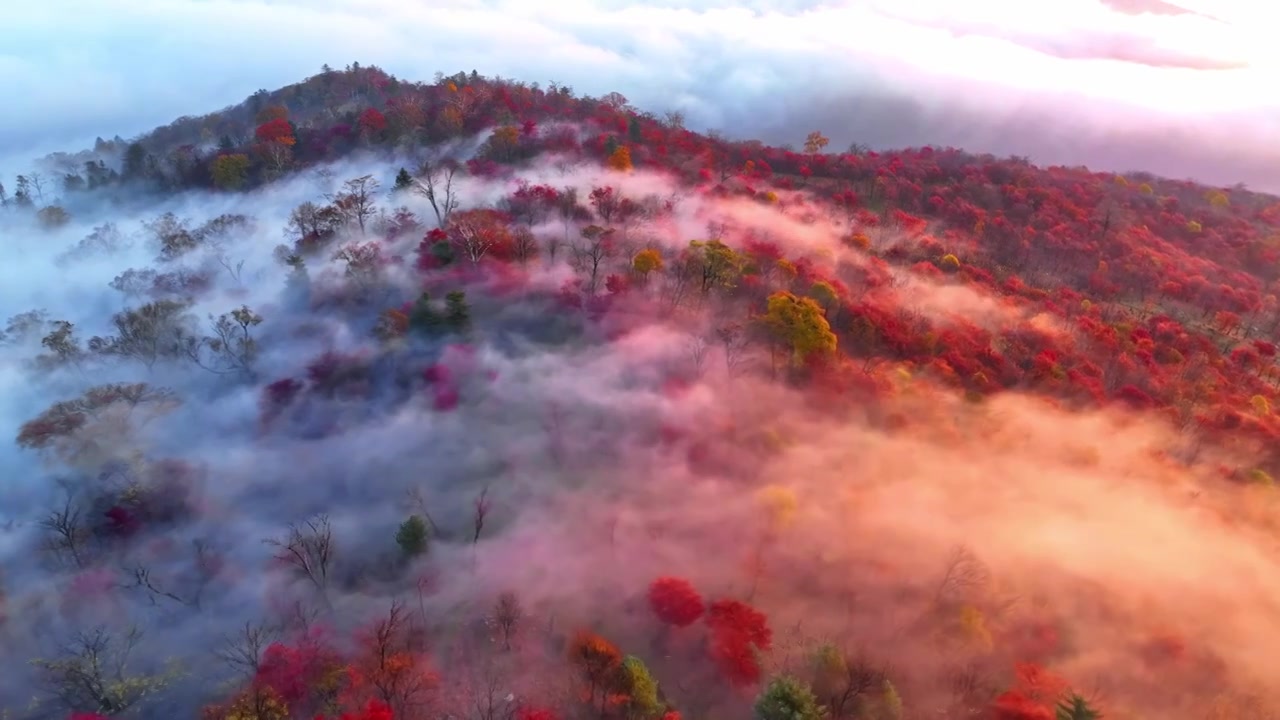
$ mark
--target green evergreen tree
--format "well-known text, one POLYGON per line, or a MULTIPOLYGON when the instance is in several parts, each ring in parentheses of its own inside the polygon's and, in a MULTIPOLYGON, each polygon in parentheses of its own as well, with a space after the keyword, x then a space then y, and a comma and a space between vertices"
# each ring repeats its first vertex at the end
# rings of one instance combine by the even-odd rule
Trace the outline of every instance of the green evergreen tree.
POLYGON ((451 264, 455 261, 456 257, 453 247, 447 240, 434 243, 430 248, 430 253, 440 261, 441 267, 447 266, 451 264))
POLYGON ((1057 705, 1055 716, 1056 720, 1101 720, 1102 714, 1091 707, 1085 698, 1077 693, 1072 692, 1057 705))
POLYGON ((444 320, 432 305, 429 294, 424 292, 414 304, 410 312, 409 321, 411 329, 424 335, 432 335, 438 331, 444 320))
POLYGON ((130 179, 138 178, 143 175, 145 170, 147 153, 144 147, 139 142, 134 142, 127 146, 123 161, 123 176, 130 179))
POLYGON ((642 131, 642 127, 639 118, 633 115, 629 118, 628 125, 628 132, 629 138, 632 143, 637 143, 641 142, 643 138, 642 131))
POLYGON ((413 178, 405 168, 401 167, 396 176, 392 190, 393 194, 410 189, 413 185, 413 178))
POLYGON ((427 525, 419 515, 410 515, 399 527, 395 537, 397 543, 405 555, 411 558, 420 555, 427 551, 429 538, 427 525))
POLYGON ((30 181, 23 175, 18 175, 16 179, 16 187, 13 197, 13 201, 16 206, 21 209, 33 209, 35 204, 31 196, 30 181))
POLYGON ((470 326, 470 310, 465 297, 465 293, 461 291, 454 291, 446 294, 446 323, 451 330, 458 332, 465 332, 470 326))
POLYGON ((311 279, 304 260, 300 255, 290 254, 284 260, 285 264, 291 269, 286 278, 286 294, 297 306, 304 307, 309 305, 311 298, 311 279))
POLYGON ((756 701, 754 708, 756 720, 822 720, 824 712, 810 688, 800 680, 789 676, 782 676, 772 680, 756 701))

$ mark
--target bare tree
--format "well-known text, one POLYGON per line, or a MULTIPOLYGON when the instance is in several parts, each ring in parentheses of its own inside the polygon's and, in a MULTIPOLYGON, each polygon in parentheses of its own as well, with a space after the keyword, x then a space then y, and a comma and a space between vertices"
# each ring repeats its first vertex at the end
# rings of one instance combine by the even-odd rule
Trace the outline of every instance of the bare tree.
POLYGON ((970 549, 962 545, 954 548, 949 556, 945 571, 935 591, 935 604, 945 605, 960 601, 969 593, 986 585, 989 579, 989 571, 970 549))
POLYGON ((439 229, 445 228, 452 213, 458 206, 458 200, 453 184, 454 178, 460 166, 456 160, 447 156, 438 160, 426 159, 421 162, 414 180, 413 191, 427 199, 436 215, 439 229))
POLYGON ((459 700, 465 707, 458 710, 472 720, 513 720, 516 716, 518 704, 512 691, 513 677, 510 666, 512 658, 501 658, 483 650, 469 649, 462 652, 457 664, 465 668, 459 681, 462 686, 459 700))
POLYGON ((45 201, 43 194, 43 189, 45 185, 45 178, 39 172, 33 171, 27 175, 27 180, 31 189, 35 192, 35 199, 39 204, 43 205, 45 201))
MULTIPOLYGON (((562 221, 564 230, 563 244, 568 245, 570 241, 570 229, 573 222, 587 215, 587 211, 579 201, 579 189, 575 186, 565 186, 557 196, 556 205, 556 211, 562 221)), ((552 243, 548 248, 550 261, 554 262, 559 243, 552 243)))
POLYGON ((171 262, 199 247, 201 239, 198 233, 192 230, 188 220, 178 218, 173 212, 167 212, 154 220, 144 223, 144 227, 151 236, 158 253, 158 259, 163 262, 171 262))
POLYGON ((96 256, 106 256, 115 254, 131 246, 114 223, 108 222, 102 225, 95 227, 91 233, 79 241, 75 247, 59 255, 56 261, 58 265, 63 266, 73 261, 96 256))
POLYGON ((70 483, 63 482, 64 500, 60 507, 50 512, 48 516, 40 522, 40 526, 49 531, 50 535, 45 542, 46 549, 59 560, 65 562, 69 560, 76 568, 83 568, 88 557, 88 544, 91 534, 76 503, 76 492, 70 483))
POLYGON ((40 334, 49 324, 47 310, 30 310, 13 316, 7 321, 3 331, 0 331, 0 344, 9 343, 13 344, 26 343, 40 336, 40 334))
POLYGON ((247 622, 236 634, 226 636, 223 645, 214 652, 215 656, 241 675, 247 678, 255 676, 259 668, 264 650, 279 638, 279 629, 268 625, 247 622))
POLYGON ((117 333, 112 336, 95 336, 89 340, 89 350, 98 354, 124 357, 140 361, 149 371, 160 360, 177 358, 188 354, 191 346, 198 341, 190 332, 191 316, 187 311, 190 305, 186 302, 173 300, 159 300, 134 309, 127 309, 113 316, 112 323, 117 333))
POLYGON ((688 353, 693 371, 696 376, 702 375, 709 346, 706 340, 702 335, 692 332, 686 340, 685 347, 688 353))
POLYGON ((285 630, 306 636, 310 633, 315 621, 321 616, 321 610, 310 605, 300 600, 294 600, 289 609, 289 615, 283 619, 281 627, 285 630))
POLYGON ((734 377, 741 364, 748 344, 749 338, 741 323, 730 323, 717 328, 716 333, 724 354, 726 367, 726 372, 729 377, 734 377))
POLYGON ((40 414, 22 425, 17 438, 19 447, 40 450, 51 449, 69 462, 76 462, 85 457, 102 459, 116 456, 127 445, 129 432, 138 425, 175 409, 181 401, 173 392, 162 388, 154 388, 144 383, 112 383, 93 387, 77 398, 56 402, 40 414))
POLYGON ((880 694, 889 674, 888 668, 873 663, 863 656, 854 656, 829 646, 820 652, 828 651, 836 654, 833 663, 829 660, 818 664, 814 686, 814 690, 834 720, 857 717, 863 710, 863 701, 880 694))
POLYGON ((205 540, 194 540, 192 544, 193 552, 193 562, 188 577, 189 590, 182 594, 161 586, 161 582, 153 579, 150 568, 139 563, 125 570, 134 578, 132 584, 124 585, 124 589, 139 589, 145 591, 151 605, 156 605, 160 599, 166 599, 197 610, 201 609, 203 594, 218 572, 220 565, 219 561, 205 540))
POLYGON ((226 270, 236 284, 240 285, 244 260, 232 261, 228 251, 228 245, 232 235, 238 232, 247 232, 252 226, 252 221, 247 215, 224 213, 206 222, 193 233, 198 243, 208 249, 216 262, 226 270))
POLYGON ((255 364, 259 354, 259 345, 250 330, 263 322, 263 318, 246 305, 216 318, 209 316, 212 334, 189 346, 188 352, 193 361, 202 368, 218 374, 239 373, 250 379, 256 377, 255 364), (210 357, 206 359, 206 349, 210 357))
POLYGON ((331 205, 321 206, 309 201, 301 204, 292 211, 285 231, 286 235, 299 244, 315 244, 328 239, 335 235, 342 225, 342 216, 338 209, 331 205))
POLYGON ((277 549, 276 558, 291 567, 300 575, 310 581, 321 595, 322 600, 328 605, 328 584, 335 549, 330 521, 327 515, 322 515, 309 520, 302 525, 290 525, 288 533, 284 540, 269 539, 264 541, 277 549))
POLYGON ((343 246, 331 257, 346 264, 344 275, 353 281, 362 292, 375 288, 382 277, 382 270, 386 262, 383 256, 381 245, 375 241, 353 243, 343 246))
POLYGON ((999 692, 999 683, 980 664, 969 662, 948 668, 945 674, 951 695, 951 701, 956 717, 977 715, 989 706, 991 698, 999 692))
POLYGON ((370 639, 370 648, 362 669, 369 683, 381 700, 391 707, 396 717, 410 717, 429 702, 435 688, 435 682, 432 676, 413 667, 413 655, 409 647, 409 619, 400 601, 393 601, 386 616, 374 626, 370 639), (405 659, 411 660, 407 665, 405 659))
POLYGON ((292 146, 279 142, 267 142, 262 145, 264 153, 268 161, 268 174, 273 179, 279 177, 289 165, 293 157, 292 146))
POLYGON ((109 285, 113 289, 123 294, 126 300, 131 300, 145 297, 153 291, 158 275, 155 270, 130 268, 115 277, 109 285))
POLYGON ((78 367, 83 359, 85 352, 75 334, 75 326, 67 320, 57 320, 52 323, 52 330, 41 339, 41 344, 48 352, 42 353, 35 358, 36 366, 43 369, 49 369, 71 365, 78 367))
POLYGON ((233 260, 227 250, 226 244, 218 239, 209 243, 215 262, 225 270, 237 286, 243 285, 242 277, 245 260, 233 260))
POLYGON ((524 615, 523 609, 516 593, 512 591, 505 591, 499 595, 488 619, 489 624, 498 630, 502 638, 504 649, 510 650, 512 640, 524 615))
POLYGON ((173 677, 171 673, 155 674, 132 673, 129 669, 130 659, 142 636, 142 632, 133 627, 121 637, 116 637, 102 627, 93 631, 77 635, 63 650, 63 657, 52 660, 40 659, 32 661, 48 691, 66 710, 97 713, 109 716, 119 715, 135 707, 167 686, 173 677))
POLYGON ((472 545, 476 544, 483 530, 486 519, 491 506, 488 497, 489 487, 485 486, 480 494, 474 502, 473 523, 473 532, 472 545))
POLYGON ((589 277, 587 286, 589 294, 595 295, 598 288, 601 268, 604 262, 613 256, 615 248, 612 240, 614 232, 614 228, 606 228, 596 225, 590 225, 581 231, 582 240, 573 246, 573 263, 576 271, 587 273, 589 277))
POLYGON ((171 592, 159 588, 152 579, 150 568, 142 565, 136 565, 126 570, 133 578, 133 583, 128 585, 120 585, 124 589, 141 589, 146 591, 151 604, 156 606, 158 598, 168 599, 183 605, 188 604, 183 598, 171 592))
POLYGON ((315 170, 312 174, 314 180, 319 189, 324 193, 328 193, 334 186, 335 174, 331 168, 327 167, 322 167, 315 170))
POLYGON ((382 185, 370 175, 365 175, 344 182, 341 192, 327 197, 346 216, 356 221, 362 235, 366 233, 366 221, 376 214, 376 197, 382 185))
POLYGON ((513 252, 516 260, 522 264, 526 263, 533 258, 537 251, 537 241, 532 231, 527 227, 518 227, 513 234, 513 252))

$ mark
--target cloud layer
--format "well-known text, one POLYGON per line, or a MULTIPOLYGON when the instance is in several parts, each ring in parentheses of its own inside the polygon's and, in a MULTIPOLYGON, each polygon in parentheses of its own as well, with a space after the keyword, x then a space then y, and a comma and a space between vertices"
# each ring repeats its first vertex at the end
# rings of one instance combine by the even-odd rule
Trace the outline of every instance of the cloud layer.
POLYGON ((1280 58, 1260 34, 1275 13, 1258 3, 1145 0, 1056 0, 1052 3, 854 0, 824 4, 809 0, 676 2, 566 1, 534 4, 499 0, 452 0, 422 4, 375 0, 112 0, 60 0, 10 9, 0 33, 0 80, 11 92, 0 126, 0 171, 21 172, 33 154, 82 147, 98 135, 134 135, 183 115, 207 112, 239 101, 259 88, 276 88, 315 73, 322 64, 373 63, 404 78, 429 80, 436 71, 476 70, 530 81, 558 80, 590 94, 620 91, 645 110, 684 109, 692 124, 782 143, 798 143, 809 130, 820 127, 838 147, 855 141, 875 147, 936 144, 1031 157, 1050 164, 1087 164, 1113 170, 1145 169, 1222 184, 1243 182, 1260 189, 1280 189, 1280 130, 1274 77, 1280 58))
MULTIPOLYGON (((342 634, 379 616, 394 596, 442 627, 479 622, 496 593, 515 588, 529 610, 526 664, 564 677, 563 652, 536 656, 536 638, 587 624, 641 653, 655 634, 640 597, 651 578, 670 572, 690 577, 711 597, 749 597, 770 615, 782 646, 810 652, 819 641, 868 647, 885 664, 910 670, 901 687, 918 713, 940 715, 959 700, 947 679, 960 666, 999 676, 1035 628, 1053 628, 1054 666, 1078 684, 1105 677, 1109 713, 1137 706, 1176 720, 1198 717, 1220 689, 1201 675, 1208 666, 1233 688, 1280 687, 1271 652, 1280 637, 1280 570, 1242 508, 1268 513, 1267 495, 1203 490, 1196 474, 1160 458, 1180 441, 1165 424, 1103 412, 1068 413, 1014 392, 973 404, 904 373, 892 373, 874 400, 843 403, 841 413, 815 413, 794 390, 763 378, 769 354, 758 346, 745 357, 762 371, 731 373, 718 344, 697 362, 689 342, 734 313, 732 306, 705 299, 661 322, 644 313, 676 296, 676 282, 655 279, 635 306, 620 303, 595 321, 536 291, 498 295, 504 276, 386 271, 385 295, 357 301, 340 263, 311 260, 311 304, 298 303, 271 251, 292 208, 334 189, 322 176, 307 173, 243 194, 186 193, 145 208, 76 208, 72 225, 44 235, 15 213, 0 217, 22 261, 0 266, 0 284, 22 298, 14 308, 44 307, 88 335, 109 332, 109 314, 136 303, 108 285, 127 268, 158 266, 143 225, 167 210, 200 225, 222 213, 243 213, 256 221, 222 246, 196 250, 177 265, 215 270, 213 288, 195 305, 198 316, 248 303, 264 315, 260 384, 235 385, 182 361, 146 371, 135 362, 100 361, 43 373, 25 365, 41 349, 35 336, 0 347, 0 439, 50 404, 104 381, 144 381, 176 390, 185 403, 147 425, 145 409, 132 417, 132 433, 98 417, 70 444, 115 455, 100 469, 96 452, 53 458, 0 443, 0 463, 15 479, 0 488, 0 551, 10 623, 0 622, 0 661, 17 670, 0 678, 0 708, 26 700, 33 688, 27 659, 49 654, 76 629, 136 622, 148 632, 138 666, 149 672, 169 657, 184 661, 190 674, 141 715, 143 720, 191 716, 233 673, 207 654, 247 622, 291 620, 294 601, 312 607, 342 634), (374 312, 415 296, 424 282, 433 290, 466 287, 476 326, 466 346, 419 338, 385 353, 368 332, 374 312), (265 539, 283 537, 286 526, 327 510, 337 541, 333 580, 316 591, 272 561, 265 539), (341 392, 308 392, 268 423, 258 422, 262 382, 305 377, 316 356, 329 349, 375 359, 366 377, 355 363, 341 392), (124 497, 123 478, 181 509, 117 543, 96 499, 124 497), (58 479, 67 480, 97 533, 81 558, 33 550, 53 536, 40 522, 64 503, 58 479), (398 565, 394 530, 407 513, 422 511, 441 529, 425 558, 398 565), (114 222, 133 246, 61 261, 62 251, 103 223, 114 222), (948 556, 961 543, 985 566, 981 582, 947 585, 948 556), (461 400, 442 409, 422 370, 446 367, 461 400), (974 638, 952 627, 953 603, 993 618, 974 638), (1147 647, 1169 635, 1191 645, 1189 657, 1144 659, 1147 647), (483 492, 493 503, 489 525, 477 541, 472 508, 483 492), (191 548, 203 540, 216 561, 205 578, 191 548), (211 255, 246 261, 241 284, 211 255), (157 591, 133 582, 140 568, 157 591)), ((735 248, 752 232, 768 232, 790 256, 853 268, 861 256, 838 244, 835 221, 805 221, 816 207, 789 192, 777 206, 691 193, 670 213, 632 229, 658 246, 681 247, 711 220, 727 221, 735 248)), ((940 285, 901 270, 903 308, 937 321, 956 316, 993 327, 1035 324, 1024 304, 960 285, 940 285)), ((629 198, 669 197, 680 189, 663 177, 545 161, 519 172, 528 181, 589 188, 609 183, 629 198)), ((745 717, 747 694, 707 702, 710 665, 694 650, 651 659, 669 697, 683 709, 718 701, 713 717, 745 717)), ((330 167, 336 180, 369 173, 388 180, 399 164, 354 157, 330 167)), ((466 179, 463 207, 486 204, 512 190, 512 182, 466 179)), ((531 288, 556 289, 569 269, 540 259, 531 270, 531 288)), ((432 658, 454 678, 475 668, 432 640, 432 658)), ((387 254, 412 258, 420 233, 383 241, 387 254)), ((771 656, 781 669, 805 656, 788 648, 771 656)), ((537 231, 544 241, 562 232, 555 218, 537 231)), ((398 198, 427 218, 423 198, 398 198)), ((883 228, 872 242, 897 241, 883 228)))

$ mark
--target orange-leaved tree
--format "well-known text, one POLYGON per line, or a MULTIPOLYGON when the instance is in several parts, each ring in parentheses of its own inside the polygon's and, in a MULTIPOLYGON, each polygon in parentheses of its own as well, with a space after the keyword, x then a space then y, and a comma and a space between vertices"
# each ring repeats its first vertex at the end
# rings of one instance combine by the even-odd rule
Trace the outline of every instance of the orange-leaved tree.
POLYGON ((612 169, 621 172, 630 172, 633 168, 633 164, 629 147, 620 144, 607 159, 607 166, 612 169))
POLYGON ((384 704, 398 717, 407 717, 419 712, 432 700, 439 684, 438 677, 421 654, 413 651, 409 618, 400 602, 393 602, 385 617, 366 630, 361 639, 361 651, 351 666, 350 681, 344 704, 350 706, 375 701, 384 704))
POLYGON ((568 657, 587 684, 587 703, 595 708, 599 696, 599 708, 603 716, 609 704, 611 691, 616 684, 617 676, 622 664, 622 656, 617 647, 598 634, 585 630, 579 630, 570 643, 568 657))

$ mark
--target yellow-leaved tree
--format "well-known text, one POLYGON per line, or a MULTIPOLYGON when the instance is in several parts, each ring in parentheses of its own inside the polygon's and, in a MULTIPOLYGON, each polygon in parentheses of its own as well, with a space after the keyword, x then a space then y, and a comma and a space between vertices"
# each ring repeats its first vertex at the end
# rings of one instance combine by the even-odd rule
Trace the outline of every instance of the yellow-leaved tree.
POLYGON ((495 129, 487 140, 485 150, 492 159, 501 162, 508 162, 515 159, 519 146, 519 139, 520 129, 513 125, 504 125, 495 129))
POLYGON ((231 191, 240 189, 246 183, 250 162, 249 156, 241 153, 219 155, 211 165, 211 173, 214 183, 218 188, 231 191))
POLYGON ((812 131, 806 138, 804 146, 806 154, 815 154, 821 152, 829 143, 829 139, 822 135, 821 131, 812 131))
POLYGON ((1250 404, 1257 415, 1262 416, 1266 416, 1271 414, 1271 407, 1267 398, 1261 395, 1253 395, 1250 400, 1250 404))
POLYGON ((769 296, 767 303, 767 311, 761 319, 766 331, 777 344, 790 348, 793 362, 798 365, 814 357, 829 356, 835 353, 838 340, 832 331, 821 306, 813 298, 799 297, 788 291, 778 291, 769 296))
POLYGON ((633 257, 632 268, 641 279, 645 279, 653 272, 661 270, 664 264, 661 253, 657 249, 651 248, 647 248, 640 251, 633 257))
POLYGON ((975 606, 966 604, 960 608, 958 622, 960 633, 964 641, 973 647, 982 651, 990 651, 993 646, 993 639, 987 625, 985 615, 975 606))
POLYGON ((757 499, 766 511, 770 532, 778 532, 784 530, 793 524, 798 507, 798 499, 793 489, 775 484, 771 484, 761 489, 757 495, 757 499))

